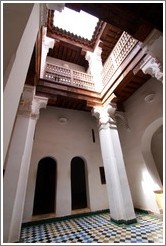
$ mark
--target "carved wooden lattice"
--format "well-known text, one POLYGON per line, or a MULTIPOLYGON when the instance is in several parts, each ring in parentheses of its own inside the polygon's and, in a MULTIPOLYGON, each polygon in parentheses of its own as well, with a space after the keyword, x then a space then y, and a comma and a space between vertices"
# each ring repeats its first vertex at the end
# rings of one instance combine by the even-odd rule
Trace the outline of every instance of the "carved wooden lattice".
POLYGON ((104 65, 102 75, 102 79, 103 85, 106 85, 110 80, 113 75, 120 66, 124 60, 136 44, 138 41, 132 37, 126 32, 123 32, 119 40, 111 53, 108 58, 104 65))
POLYGON ((93 78, 91 75, 81 72, 67 68, 56 65, 55 65, 48 63, 47 64, 44 78, 51 81, 59 83, 73 86, 89 90, 93 90, 94 92, 94 85, 93 78))

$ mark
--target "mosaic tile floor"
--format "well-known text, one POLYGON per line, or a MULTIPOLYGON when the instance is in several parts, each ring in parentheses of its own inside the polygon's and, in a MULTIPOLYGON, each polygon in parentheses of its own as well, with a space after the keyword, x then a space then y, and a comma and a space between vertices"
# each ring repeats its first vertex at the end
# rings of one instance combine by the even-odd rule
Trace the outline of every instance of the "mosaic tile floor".
POLYGON ((107 213, 96 214, 89 216, 73 218, 66 220, 51 222, 30 226, 23 226, 21 233, 21 241, 24 243, 52 243, 56 244, 61 243, 105 243, 103 244, 118 243, 163 243, 163 224, 161 216, 157 216, 149 214, 137 214, 137 223, 130 225, 117 225, 114 223, 110 222, 110 215, 107 211, 107 213))

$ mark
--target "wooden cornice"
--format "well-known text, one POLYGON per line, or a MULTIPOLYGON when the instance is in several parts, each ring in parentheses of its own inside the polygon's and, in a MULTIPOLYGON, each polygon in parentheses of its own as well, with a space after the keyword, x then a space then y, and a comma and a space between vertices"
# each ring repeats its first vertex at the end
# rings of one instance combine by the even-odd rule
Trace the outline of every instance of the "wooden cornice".
POLYGON ((46 80, 40 79, 37 86, 36 87, 36 95, 44 96, 48 98, 50 106, 51 104, 56 107, 56 101, 57 97, 61 96, 72 100, 75 99, 79 102, 84 101, 86 102, 87 111, 90 111, 92 108, 93 107, 97 105, 101 107, 102 103, 99 93, 93 92, 87 90, 71 87, 73 86, 68 86, 51 82, 46 80))
POLYGON ((103 21, 102 20, 98 21, 97 25, 94 32, 91 40, 86 39, 74 34, 60 28, 54 26, 53 22, 54 16, 54 12, 53 10, 49 10, 48 12, 47 31, 47 36, 53 38, 57 40, 60 40, 64 42, 73 44, 80 47, 84 50, 93 51, 100 37, 102 32, 106 25, 107 24, 103 21))

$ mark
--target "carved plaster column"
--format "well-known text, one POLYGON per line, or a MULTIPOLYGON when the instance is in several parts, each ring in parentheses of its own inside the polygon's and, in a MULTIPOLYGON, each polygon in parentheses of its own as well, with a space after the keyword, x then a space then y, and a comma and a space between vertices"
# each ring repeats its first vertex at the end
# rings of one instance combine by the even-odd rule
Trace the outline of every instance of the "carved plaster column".
POLYGON ((116 108, 110 105, 104 107, 97 107, 93 109, 92 114, 94 116, 98 119, 99 125, 99 133, 101 149, 102 157, 105 170, 107 190, 108 196, 109 204, 111 219, 112 220, 118 223, 124 223, 128 224, 131 223, 136 222, 136 218, 134 210, 127 177, 123 157, 119 137, 115 120, 115 112, 116 108))
POLYGON ((40 78, 43 78, 44 76, 45 69, 46 63, 46 58, 49 51, 49 47, 50 48, 52 49, 54 46, 55 40, 46 36, 47 31, 47 27, 43 27, 42 34, 43 38, 42 36, 42 47, 41 62, 40 74, 40 78))
POLYGON ((91 52, 87 51, 86 56, 87 57, 85 57, 89 64, 89 70, 92 76, 93 76, 93 80, 95 84, 95 89, 97 92, 101 92, 102 86, 102 79, 101 75, 103 68, 101 57, 102 50, 101 48, 97 46, 94 51, 95 52, 91 52))
POLYGON ((12 242, 16 242, 19 240, 22 220, 24 205, 26 190, 28 176, 32 149, 33 143, 34 133, 37 120, 39 116, 39 112, 40 108, 46 107, 47 103, 47 98, 35 96, 35 87, 29 86, 25 86, 20 103, 14 127, 11 141, 8 154, 7 159, 6 167, 4 175, 4 186, 3 206, 4 216, 4 243, 12 242))

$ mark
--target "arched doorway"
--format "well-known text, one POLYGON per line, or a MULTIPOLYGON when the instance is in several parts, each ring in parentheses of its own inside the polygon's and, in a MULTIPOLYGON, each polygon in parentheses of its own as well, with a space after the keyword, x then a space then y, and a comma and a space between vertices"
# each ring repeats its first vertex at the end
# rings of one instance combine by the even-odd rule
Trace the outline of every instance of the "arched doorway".
POLYGON ((87 200, 86 181, 86 175, 85 164, 83 160, 79 157, 74 157, 71 162, 71 190, 72 206, 72 210, 78 209, 87 208, 87 200))
POLYGON ((34 202, 33 211, 33 215, 39 215, 43 214, 54 213, 55 211, 55 202, 56 182, 56 162, 53 158, 49 157, 45 157, 40 160, 38 164, 37 174, 35 192, 34 202))

